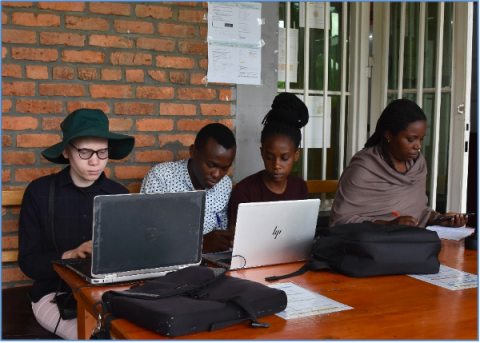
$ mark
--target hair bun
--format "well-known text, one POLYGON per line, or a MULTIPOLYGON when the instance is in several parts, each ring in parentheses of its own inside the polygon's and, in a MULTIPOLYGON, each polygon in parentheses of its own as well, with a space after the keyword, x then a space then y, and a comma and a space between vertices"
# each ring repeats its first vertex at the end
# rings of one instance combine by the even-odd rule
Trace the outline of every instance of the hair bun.
POLYGON ((270 121, 278 121, 295 127, 299 129, 303 127, 308 123, 309 117, 308 109, 304 103, 296 95, 286 92, 276 96, 271 106, 271 109, 264 119, 262 123, 266 124, 270 121))

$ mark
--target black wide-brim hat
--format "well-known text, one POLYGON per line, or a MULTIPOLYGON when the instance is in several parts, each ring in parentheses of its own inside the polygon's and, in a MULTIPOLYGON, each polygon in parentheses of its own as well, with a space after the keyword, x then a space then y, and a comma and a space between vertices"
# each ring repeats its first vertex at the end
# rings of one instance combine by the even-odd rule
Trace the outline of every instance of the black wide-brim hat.
POLYGON ((110 159, 120 160, 128 156, 134 146, 135 141, 134 137, 126 135, 113 133, 109 132, 109 122, 107 117, 104 112, 98 109, 78 109, 67 116, 60 126, 62 130, 63 136, 62 141, 44 150, 42 154, 45 158, 51 162, 61 164, 68 164, 69 160, 63 157, 62 153, 69 142, 73 139, 79 137, 95 137, 108 139, 108 144, 111 149, 109 155, 110 159))

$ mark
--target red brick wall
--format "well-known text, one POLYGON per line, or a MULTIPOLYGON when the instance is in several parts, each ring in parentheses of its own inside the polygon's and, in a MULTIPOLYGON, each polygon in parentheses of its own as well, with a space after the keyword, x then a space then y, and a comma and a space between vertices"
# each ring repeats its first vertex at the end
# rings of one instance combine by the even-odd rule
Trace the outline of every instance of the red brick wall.
MULTIPOLYGON (((135 136, 136 142, 133 152, 122 161, 110 161, 105 172, 109 177, 125 185, 140 183, 146 172, 156 163, 181 159, 188 156, 188 149, 199 129, 208 123, 221 122, 232 128, 233 86, 226 84, 206 84, 207 54, 207 3, 197 2, 102 3, 94 2, 2 2, 2 190, 25 188, 32 179, 59 171, 60 166, 49 163, 41 155, 41 150, 61 140, 60 123, 67 114, 80 107, 101 108, 109 116, 111 130, 135 136)), ((18 220, 19 208, 2 208, 2 249, 14 249, 18 247, 18 220)), ((19 271, 17 263, 2 264, 3 288, 31 282, 19 271)))

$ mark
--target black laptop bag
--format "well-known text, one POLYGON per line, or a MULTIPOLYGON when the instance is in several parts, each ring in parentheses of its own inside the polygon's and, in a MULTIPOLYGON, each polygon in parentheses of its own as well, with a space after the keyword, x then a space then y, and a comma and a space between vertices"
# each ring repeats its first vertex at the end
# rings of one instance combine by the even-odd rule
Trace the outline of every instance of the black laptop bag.
POLYGON ((326 269, 351 277, 364 277, 401 274, 433 274, 438 273, 440 266, 438 256, 441 249, 441 242, 436 232, 417 227, 402 225, 396 225, 392 226, 367 222, 341 225, 320 230, 313 246, 312 257, 301 269, 293 273, 281 276, 266 277, 266 281, 273 281, 303 274, 308 270, 312 271, 326 269))
POLYGON ((191 266, 150 281, 140 286, 136 286, 124 291, 109 291, 103 294, 102 299, 103 313, 111 312, 115 316, 126 319, 142 327, 169 337, 173 337, 195 333, 208 330, 212 331, 250 320, 251 327, 269 327, 268 323, 259 323, 256 319, 282 311, 287 307, 287 298, 285 292, 264 285, 253 281, 233 277, 225 275, 227 270, 223 268, 210 268, 202 266, 191 266))

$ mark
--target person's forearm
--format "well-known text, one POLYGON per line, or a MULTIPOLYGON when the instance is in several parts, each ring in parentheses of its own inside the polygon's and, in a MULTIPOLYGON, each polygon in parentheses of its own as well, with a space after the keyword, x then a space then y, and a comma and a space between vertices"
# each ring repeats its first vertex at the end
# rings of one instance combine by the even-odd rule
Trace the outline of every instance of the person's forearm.
POLYGON ((386 225, 390 224, 389 223, 389 221, 379 220, 374 220, 373 223, 381 224, 386 225))

